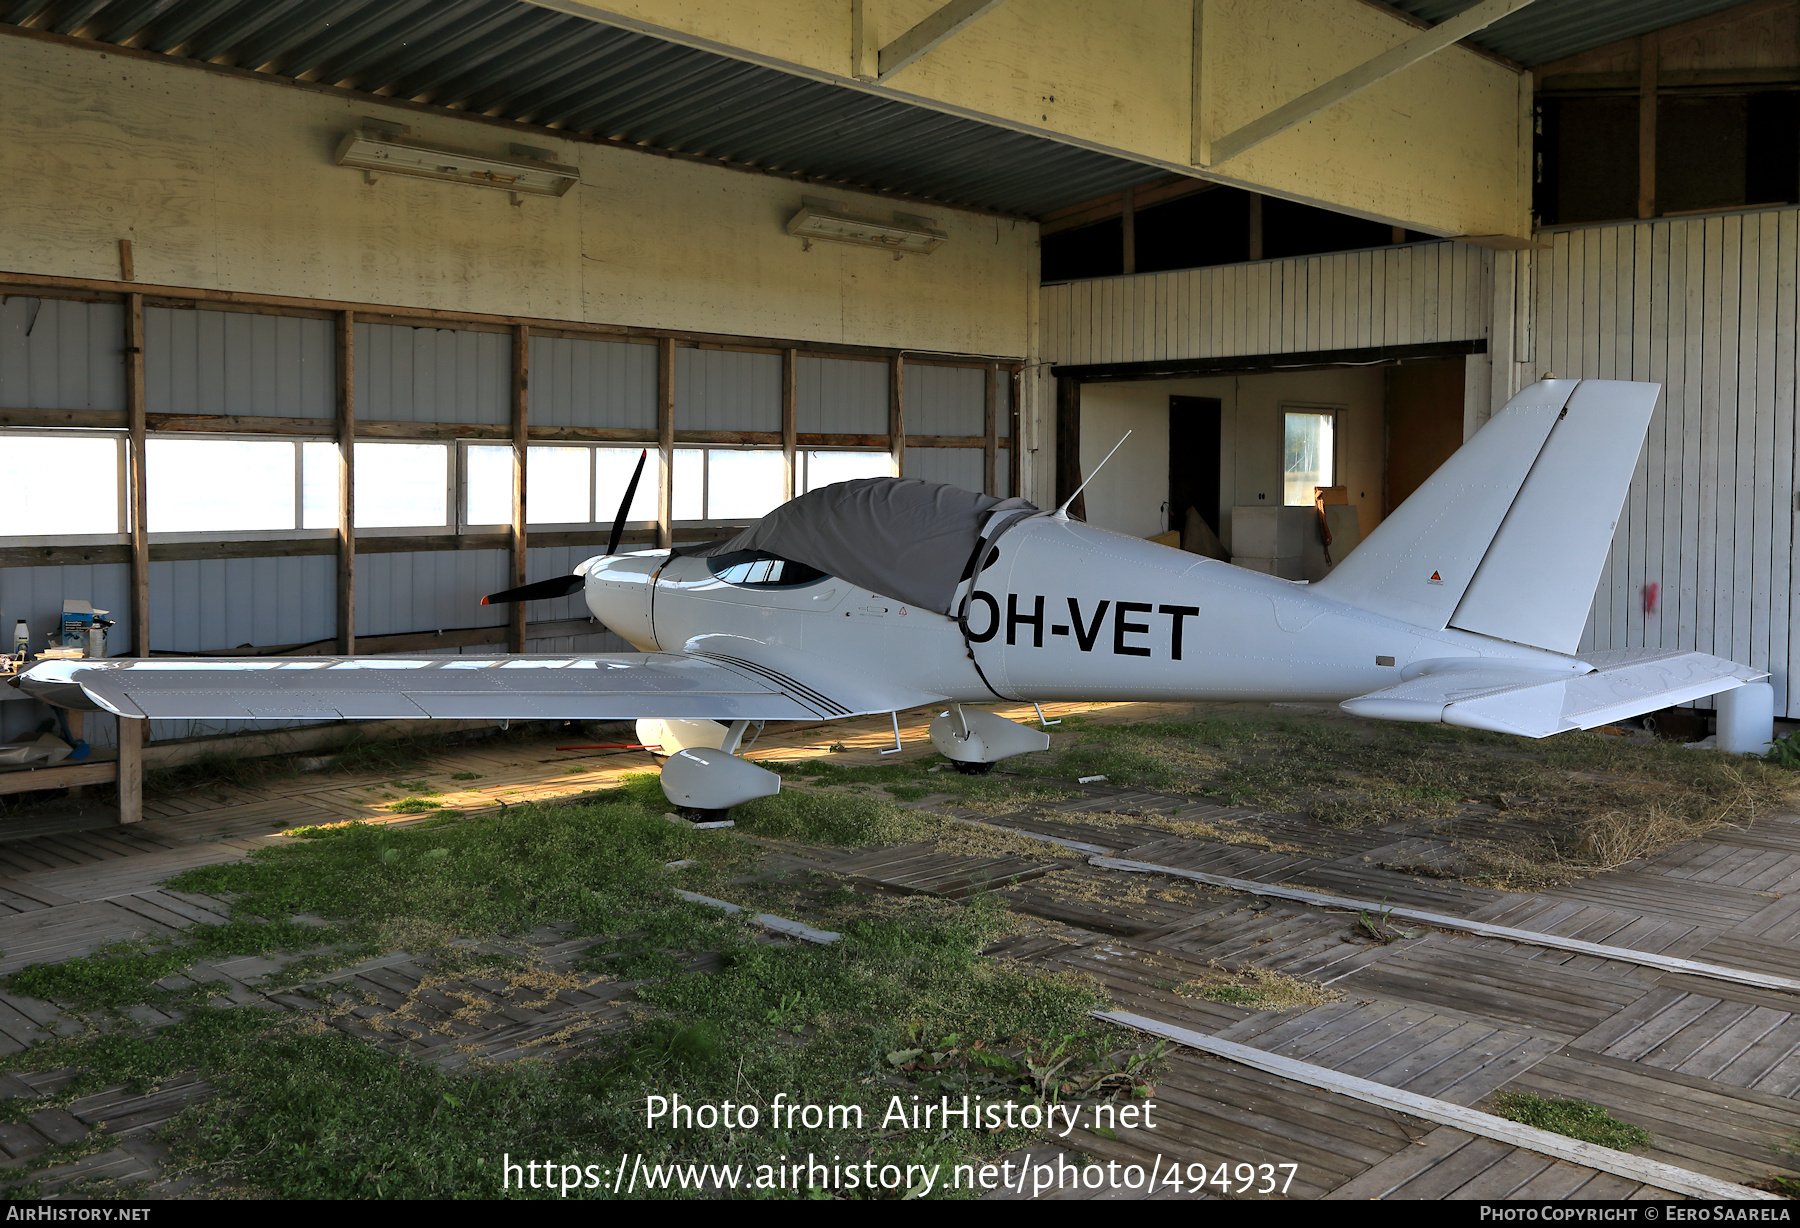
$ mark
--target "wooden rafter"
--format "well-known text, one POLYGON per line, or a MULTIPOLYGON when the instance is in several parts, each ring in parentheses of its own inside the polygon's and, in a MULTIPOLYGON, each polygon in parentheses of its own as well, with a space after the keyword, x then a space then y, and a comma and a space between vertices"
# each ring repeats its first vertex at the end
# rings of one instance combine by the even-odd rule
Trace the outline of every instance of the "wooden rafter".
POLYGON ((1528 5, 1534 0, 1484 0, 1372 59, 1211 142, 1209 166, 1224 162, 1477 32, 1528 5))
POLYGON ((1005 0, 950 0, 881 49, 878 55, 878 80, 883 81, 907 67, 1001 4, 1005 0))

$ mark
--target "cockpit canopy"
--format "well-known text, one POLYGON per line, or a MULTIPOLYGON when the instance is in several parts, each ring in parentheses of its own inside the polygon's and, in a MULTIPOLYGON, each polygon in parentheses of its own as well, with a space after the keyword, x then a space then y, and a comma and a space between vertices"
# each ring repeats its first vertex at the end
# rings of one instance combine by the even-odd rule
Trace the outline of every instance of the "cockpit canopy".
MULTIPOLYGON (((726 541, 680 550, 685 555, 738 560, 722 566, 733 568, 747 563, 743 581, 713 570, 729 583, 770 583, 748 579, 763 560, 804 567, 913 606, 950 614, 958 585, 966 575, 982 532, 992 516, 1012 513, 1031 514, 1039 509, 1023 499, 1002 499, 949 485, 908 478, 871 478, 838 483, 812 490, 775 509, 751 528, 726 541)), ((782 568, 780 585, 804 583, 787 577, 800 575, 782 568)))

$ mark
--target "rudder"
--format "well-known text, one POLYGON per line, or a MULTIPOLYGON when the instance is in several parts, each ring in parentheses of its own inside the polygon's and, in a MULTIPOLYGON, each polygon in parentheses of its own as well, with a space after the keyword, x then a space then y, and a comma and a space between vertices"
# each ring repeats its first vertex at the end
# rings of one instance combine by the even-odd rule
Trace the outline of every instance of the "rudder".
POLYGON ((1437 631, 1449 624, 1561 415, 1582 380, 1544 380, 1524 389, 1420 486, 1316 587, 1321 593, 1354 606, 1437 631))

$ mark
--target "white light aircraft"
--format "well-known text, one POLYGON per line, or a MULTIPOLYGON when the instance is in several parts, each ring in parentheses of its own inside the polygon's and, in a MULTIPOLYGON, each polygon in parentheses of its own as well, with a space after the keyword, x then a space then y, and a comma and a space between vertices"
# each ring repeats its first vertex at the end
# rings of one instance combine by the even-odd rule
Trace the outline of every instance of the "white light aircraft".
POLYGON ((618 527, 606 552, 566 575, 491 596, 487 602, 528 601, 582 593, 591 613, 640 652, 573 656, 128 659, 40 662, 16 683, 52 704, 106 710, 124 718, 359 718, 640 719, 640 739, 664 747, 663 790, 677 806, 713 812, 779 791, 779 778, 735 753, 759 722, 823 720, 943 704, 929 731, 934 746, 966 772, 1049 745, 1044 732, 968 705, 1005 701, 1331 701, 1360 716, 1461 726, 1538 737, 1603 724, 1742 686, 1766 675, 1707 653, 1657 650, 1576 653, 1659 388, 1651 383, 1545 379, 1518 394, 1320 583, 1295 583, 1087 525, 1057 512, 914 479, 871 479, 829 486, 792 500, 734 539, 701 548, 618 553, 618 527))

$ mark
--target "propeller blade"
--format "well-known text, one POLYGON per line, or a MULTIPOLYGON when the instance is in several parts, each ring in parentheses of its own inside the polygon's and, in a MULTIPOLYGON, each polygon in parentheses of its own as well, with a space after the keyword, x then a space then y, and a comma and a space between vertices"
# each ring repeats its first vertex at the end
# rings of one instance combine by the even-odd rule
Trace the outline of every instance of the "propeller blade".
POLYGON ((614 521, 606 552, 608 556, 616 554, 621 540, 627 515, 632 504, 647 460, 647 449, 641 452, 639 461, 629 482, 614 521))
POLYGON ((585 585, 585 578, 577 573, 553 578, 483 596, 481 605, 492 605, 567 597, 581 591, 585 585))

